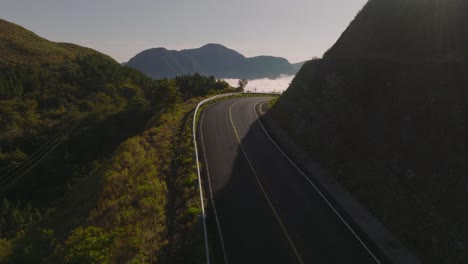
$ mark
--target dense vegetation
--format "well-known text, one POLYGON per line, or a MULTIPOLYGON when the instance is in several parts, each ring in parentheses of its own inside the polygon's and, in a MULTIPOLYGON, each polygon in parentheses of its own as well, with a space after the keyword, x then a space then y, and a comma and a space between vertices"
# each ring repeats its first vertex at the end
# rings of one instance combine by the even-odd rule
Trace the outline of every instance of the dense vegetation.
POLYGON ((466 152, 468 145, 468 93, 467 62, 468 48, 468 5, 466 1, 407 0, 370 0, 331 50, 327 52, 322 60, 306 63, 294 80, 291 86, 273 107, 272 114, 309 152, 319 162, 363 203, 414 252, 419 255, 424 263, 465 263, 468 258, 468 226, 466 222, 468 216, 467 195, 468 158, 466 152))
POLYGON ((24 206, 18 203, 15 205, 11 204, 8 200, 4 198, 1 203, 0 208, 0 233, 7 237, 15 235, 18 231, 30 226, 31 226, 38 221, 41 220, 41 215, 38 209, 33 209, 29 203, 24 206))
MULTIPOLYGON (((192 111, 198 100, 193 100, 183 104, 179 104, 164 114, 152 118, 147 125, 147 129, 139 136, 132 137, 120 145, 110 160, 98 165, 85 177, 78 180, 57 203, 53 211, 49 210, 42 221, 39 212, 27 205, 26 210, 22 210, 26 216, 18 215, 20 219, 32 219, 24 232, 17 233, 11 241, 3 240, 11 252, 5 260, 13 263, 24 262, 69 263, 170 263, 190 259, 192 263, 202 262, 204 258, 200 230, 197 224, 199 209, 196 173, 192 157, 191 126, 192 111), (31 226, 32 221, 41 221, 31 226)), ((15 230, 9 227, 8 232, 15 230)))
POLYGON ((197 49, 191 49, 179 51, 172 51, 162 48, 157 48, 146 50, 138 54, 129 61, 127 65, 135 68, 154 78, 173 78, 180 75, 199 73, 203 75, 212 75, 221 78, 245 78, 249 79, 264 78, 275 78, 281 75, 291 75, 296 74, 302 63, 294 64, 290 64, 286 59, 277 57, 267 56, 260 56, 251 58, 247 58, 235 51, 218 44, 209 44, 197 49))
POLYGON ((175 80, 154 80, 134 69, 122 66, 109 57, 91 50, 72 45, 49 42, 18 26, 2 20, 0 24, 0 44, 9 43, 8 49, 0 50, 0 170, 0 196, 2 200, 0 216, 0 262, 13 263, 172 263, 183 258, 198 262, 203 253, 196 223, 198 207, 191 146, 190 113, 197 101, 182 102, 190 98, 233 90, 227 84, 214 78, 197 75, 180 77, 175 80))
MULTIPOLYGON (((95 159, 110 154, 117 144, 127 137, 141 130, 145 122, 151 115, 169 107, 177 102, 179 94, 172 81, 154 81, 133 69, 123 67, 105 56, 97 53, 78 57, 74 62, 36 67, 14 66, 4 66, 0 74, 0 82, 9 84, 2 87, 2 98, 0 102, 1 124, 2 128, 0 140, 1 157, 0 162, 5 171, 9 171, 21 162, 34 157, 31 154, 45 144, 48 139, 66 129, 69 139, 41 165, 55 158, 68 157, 67 162, 62 162, 55 173, 44 166, 44 179, 40 176, 35 177, 34 182, 27 182, 23 185, 25 194, 33 191, 26 187, 38 184, 46 186, 53 182, 59 181, 64 185, 72 178, 62 177, 63 172, 76 173, 74 166, 84 166, 95 159), (72 131, 68 129, 68 125, 81 123, 72 131)), ((1 178, 8 178, 4 174, 1 178)), ((53 184, 56 188, 59 184, 53 184)))
POLYGON ((208 94, 214 94, 222 92, 234 92, 237 90, 231 87, 227 82, 221 80, 217 80, 214 76, 206 77, 196 73, 193 75, 184 75, 176 77, 175 81, 179 91, 184 99, 188 99, 193 97, 204 96, 208 94))

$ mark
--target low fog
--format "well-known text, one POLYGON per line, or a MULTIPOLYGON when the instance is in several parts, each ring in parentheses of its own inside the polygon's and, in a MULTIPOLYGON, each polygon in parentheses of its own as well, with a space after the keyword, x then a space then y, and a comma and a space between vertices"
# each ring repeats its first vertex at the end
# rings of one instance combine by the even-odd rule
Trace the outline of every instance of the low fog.
MULTIPOLYGON (((286 90, 289 86, 294 77, 293 74, 289 76, 282 76, 276 79, 270 79, 266 78, 262 79, 249 80, 245 91, 260 92, 282 92, 286 90)), ((227 82, 233 87, 237 87, 239 79, 223 79, 227 82)))

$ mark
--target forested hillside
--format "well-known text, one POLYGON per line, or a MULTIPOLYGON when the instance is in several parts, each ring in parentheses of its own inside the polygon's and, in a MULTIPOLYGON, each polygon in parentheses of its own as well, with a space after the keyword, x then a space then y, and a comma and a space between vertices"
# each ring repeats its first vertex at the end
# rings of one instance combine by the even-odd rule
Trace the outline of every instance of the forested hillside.
POLYGON ((468 157, 466 151, 468 144, 468 92, 468 60, 468 1, 406 0, 370 0, 332 48, 327 52, 322 60, 306 63, 297 75, 289 89, 281 97, 271 111, 273 116, 331 175, 335 177, 364 204, 397 236, 426 263, 465 263, 468 258, 468 226, 466 222, 468 215, 468 186, 468 157))
POLYGON ((199 205, 192 199, 196 196, 188 122, 189 114, 196 101, 182 102, 193 97, 233 90, 228 84, 213 77, 184 76, 176 80, 155 80, 132 68, 122 66, 109 57, 92 50, 74 45, 50 42, 17 25, 0 20, 0 161, 0 263, 119 263, 123 260, 135 263, 151 262, 172 263, 178 258, 191 257, 196 264, 199 253, 195 223, 199 205))

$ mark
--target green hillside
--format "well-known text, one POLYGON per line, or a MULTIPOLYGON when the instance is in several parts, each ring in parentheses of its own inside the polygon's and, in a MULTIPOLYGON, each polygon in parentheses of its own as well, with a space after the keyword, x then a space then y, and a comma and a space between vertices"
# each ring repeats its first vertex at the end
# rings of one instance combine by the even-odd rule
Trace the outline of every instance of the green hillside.
POLYGON ((278 101, 271 113, 294 137, 331 175, 335 177, 378 217, 383 223, 426 263, 465 263, 468 258, 468 226, 465 221, 468 214, 466 199, 468 192, 466 186, 468 171, 467 141, 468 121, 468 59, 468 1, 406 0, 370 0, 331 49, 327 52, 322 60, 306 63, 299 72, 289 88, 278 101))
POLYGON ((228 84, 213 77, 183 76, 175 80, 155 80, 132 68, 122 66, 108 56, 89 49, 73 45, 50 42, 12 23, 1 21, 0 26, 0 150, 0 263, 174 263, 182 259, 190 259, 192 263, 199 263, 203 256, 197 224, 198 204, 192 156, 190 121, 191 112, 198 101, 191 98, 232 90, 228 84))
POLYGON ((73 60, 79 55, 84 55, 94 53, 94 51, 90 49, 81 47, 73 44, 52 42, 38 36, 32 32, 27 30, 22 27, 2 19, 0 19, 0 61, 4 63, 22 65, 38 65, 46 63, 62 63, 68 60, 73 60))

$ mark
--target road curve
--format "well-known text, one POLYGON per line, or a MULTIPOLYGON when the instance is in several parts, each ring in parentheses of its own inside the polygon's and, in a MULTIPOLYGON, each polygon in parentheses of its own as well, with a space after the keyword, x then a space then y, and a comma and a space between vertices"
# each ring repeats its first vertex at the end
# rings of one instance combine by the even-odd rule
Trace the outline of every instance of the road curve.
POLYGON ((219 102, 205 109, 200 120, 199 137, 204 158, 204 173, 205 191, 209 200, 207 212, 213 263, 357 263, 362 264, 378 262, 373 255, 350 229, 299 171, 278 149, 268 137, 260 125, 253 107, 270 99, 263 97, 229 99, 219 102))

